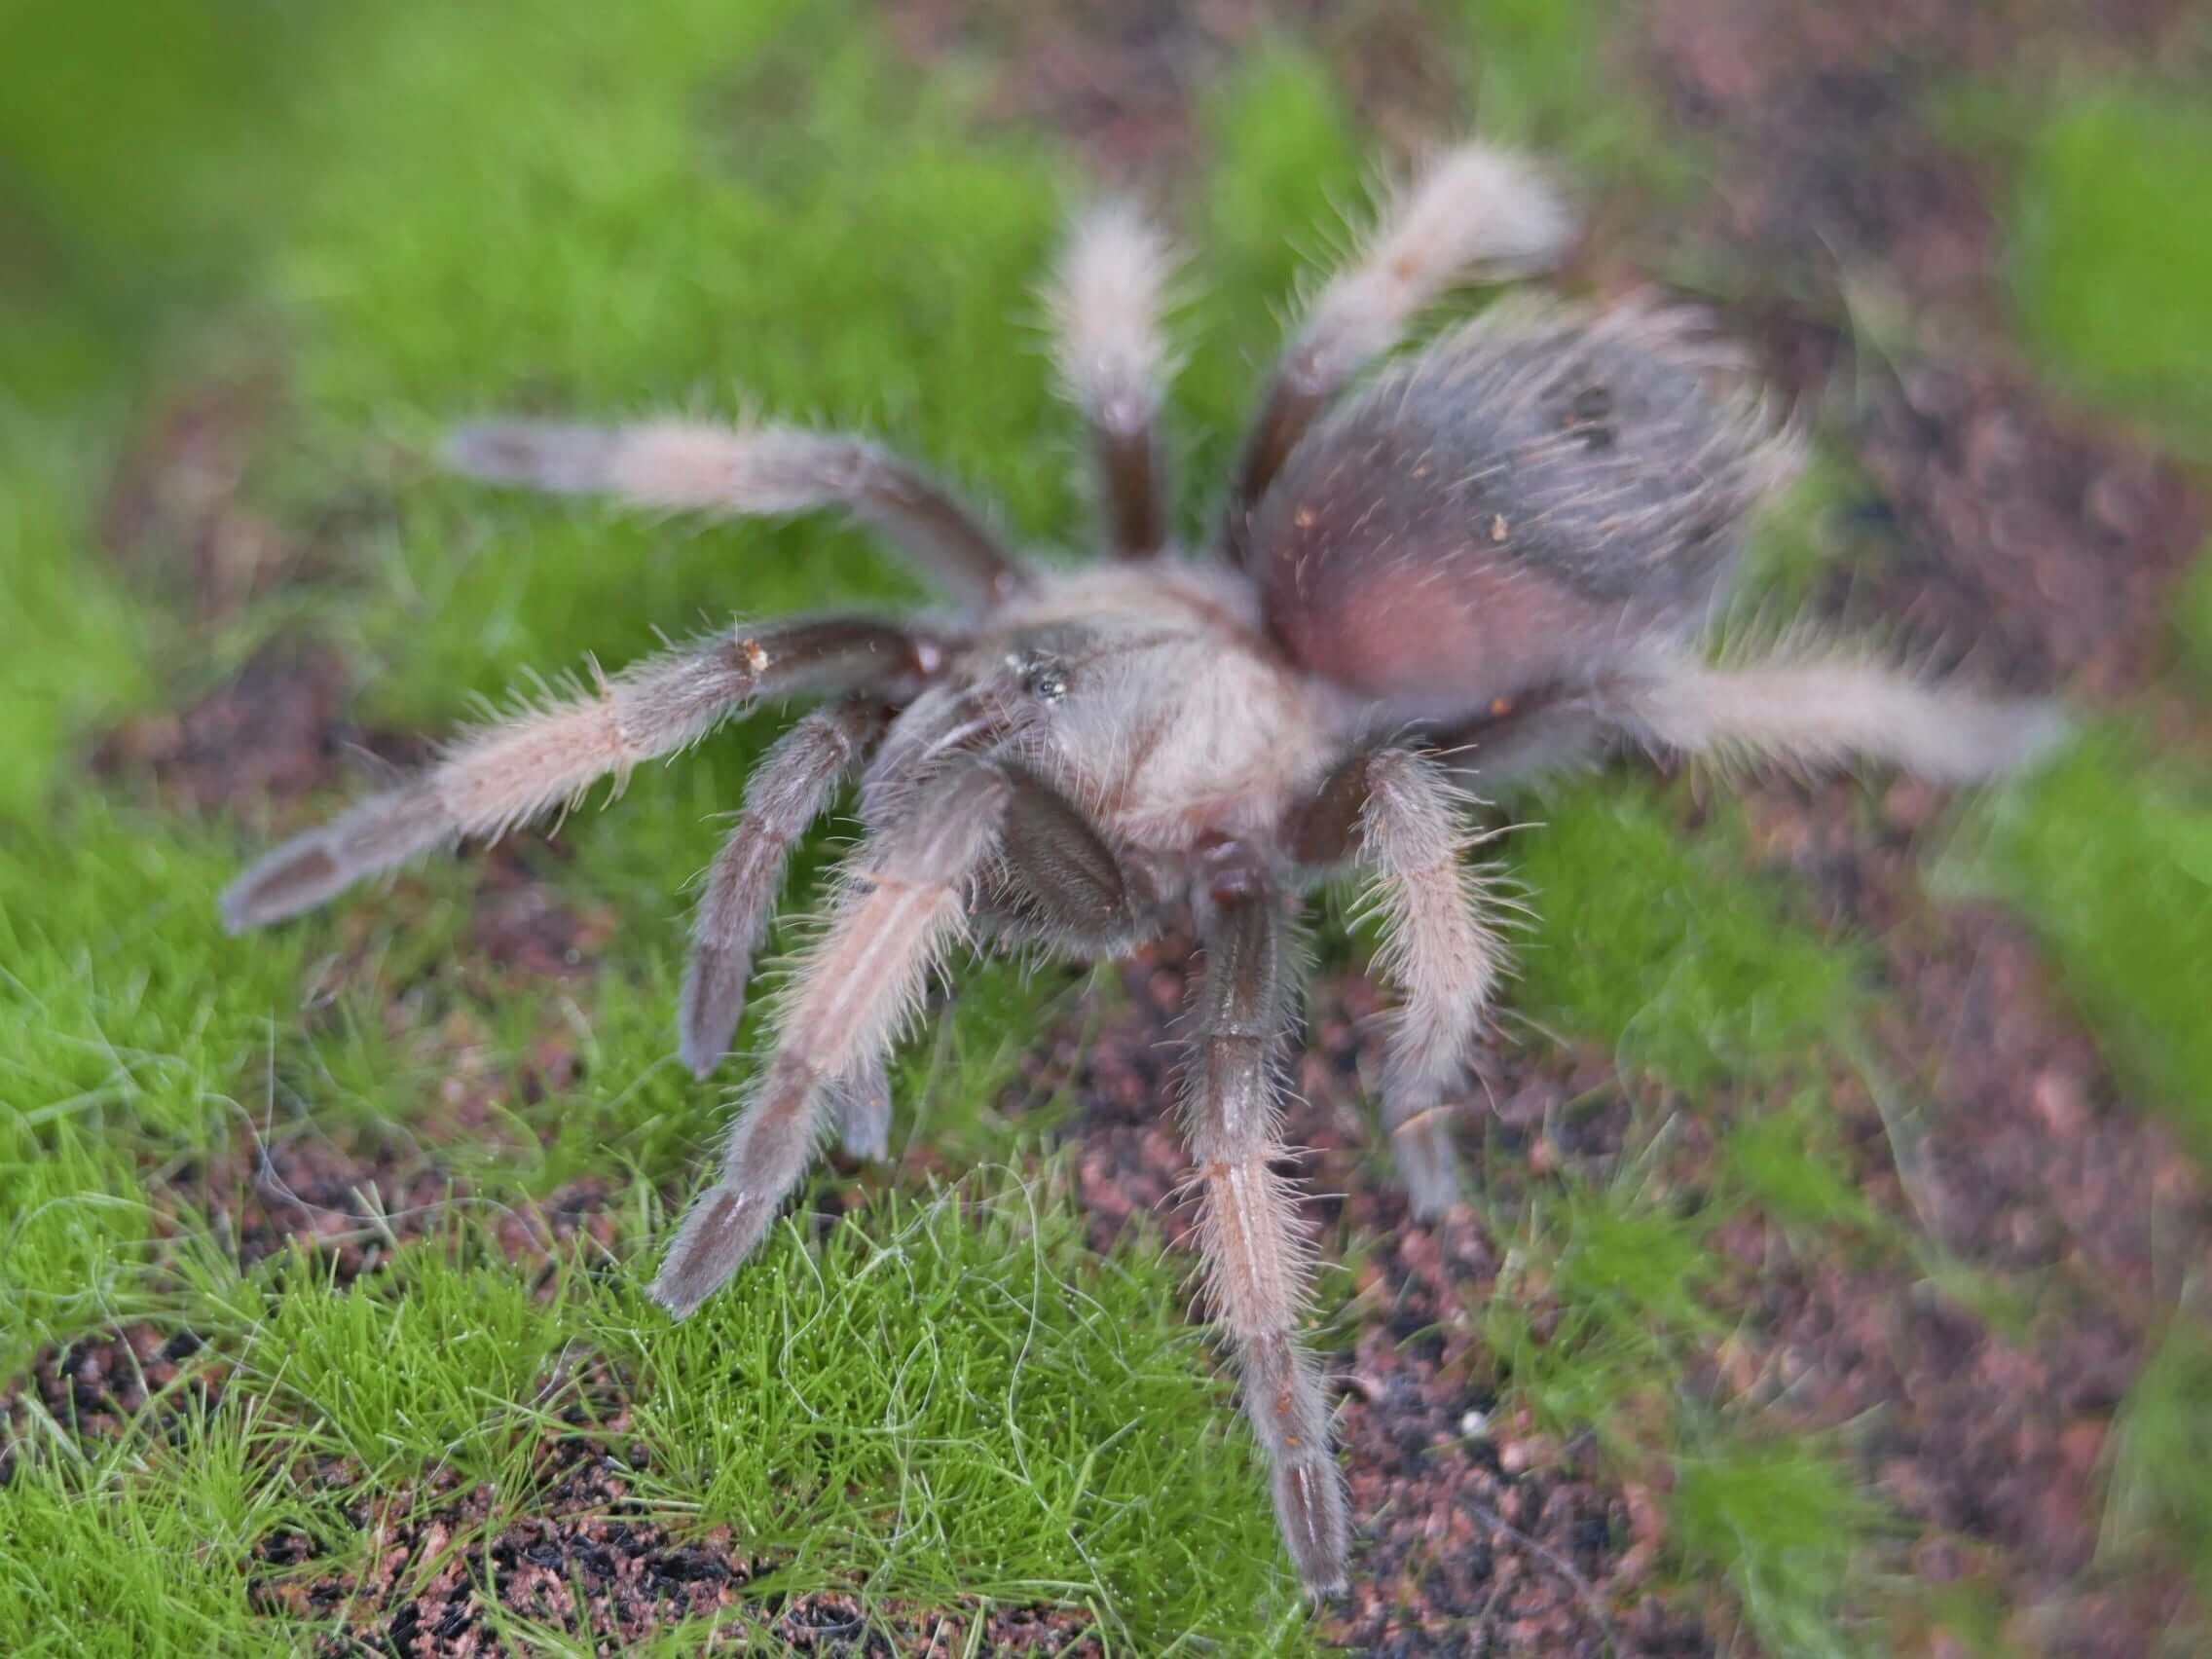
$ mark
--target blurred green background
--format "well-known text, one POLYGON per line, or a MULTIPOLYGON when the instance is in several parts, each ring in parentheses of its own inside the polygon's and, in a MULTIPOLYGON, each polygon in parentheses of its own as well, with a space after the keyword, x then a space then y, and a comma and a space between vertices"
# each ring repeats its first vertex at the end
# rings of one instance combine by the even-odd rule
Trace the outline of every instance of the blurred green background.
MULTIPOLYGON (((1122 1653, 1307 1651, 1387 1615, 1447 1652, 1474 1624, 1435 1618, 1416 1562, 1348 1623, 1308 1618, 1281 1561, 1260 1475, 1152 1230, 1090 1248, 1053 1111, 1001 1112, 1034 1033, 1117 1004, 1120 982, 980 968, 900 1075, 904 1170, 817 1184, 841 1225, 790 1225, 737 1289, 672 1334, 640 1295, 658 1235, 723 1107, 670 1058, 684 896, 768 731, 737 730, 504 864, 441 863, 296 928, 226 940, 213 897, 248 850, 360 785, 330 732, 402 754, 533 671, 625 660, 702 618, 919 594, 864 537, 830 524, 707 529, 492 495, 440 478, 425 458, 444 425, 474 412, 769 408, 879 429, 999 502, 1023 540, 1073 547, 1083 524, 1074 427, 1052 403, 1034 285, 1089 173, 1082 143, 1005 92, 1043 11, 681 0, 602 4, 0 2, 0 1651, 283 1651, 340 1637, 434 1652, 464 1631, 556 1652, 610 1640, 777 1645, 778 1614, 828 1598, 901 1650, 1020 1610, 1122 1653), (596 1578, 502 1594, 497 1547, 546 1517, 723 1561, 724 1606, 685 1591, 617 1616, 596 1578), (480 916, 511 888, 559 907, 553 966, 488 947, 480 916), (306 1171, 326 1180, 309 1222, 248 1190, 306 1171), (429 1603, 462 1609, 449 1633, 402 1621, 429 1603)), ((2028 1570, 1963 1526, 1963 1567, 1932 1574, 1847 1428, 1816 1433, 1712 1382, 1758 1293, 1718 1238, 1754 1217, 1810 1271, 1862 1272, 2031 1343, 2100 1294, 2093 1279, 1968 1259, 1912 1210, 1910 1145, 1847 1156, 1878 1100, 1894 1129, 1921 1087, 1875 1058, 1894 986, 1773 863, 1725 793, 1634 771, 1550 792, 1505 858, 1541 900, 1512 1000, 1522 1040, 1595 1054, 1632 1104, 1625 1147, 1491 1184, 1479 1214, 1505 1266, 1457 1317, 1468 1391, 1664 1515, 1642 1585, 1717 1645, 1783 1653, 2043 1644, 2028 1570), (1694 1175, 1675 1162, 1676 1116, 1711 1100, 1694 1175)), ((1565 158, 1638 260, 1753 317, 1807 299, 1720 238, 1667 235, 1712 203, 1711 130, 1667 97, 1603 0, 1242 14, 1188 89, 1189 125, 1146 172, 1194 253, 1172 416, 1194 527, 1297 284, 1357 198, 1377 148, 1469 122, 1565 158), (1404 35, 1413 66, 1369 76, 1365 46, 1404 35)), ((1928 79, 1915 118, 1989 181, 2003 346, 2070 419, 2118 435, 2199 492, 2212 419, 2212 126, 2188 34, 2157 61, 1928 79)), ((2200 1161, 2212 1154, 2212 566, 2172 583, 2155 657, 2089 699, 2083 739, 2046 774, 1941 815, 1922 860, 1938 903, 1999 902, 2025 918, 2134 1116, 2200 1161)), ((2135 1358, 2102 1419, 2085 1593, 2139 1598, 2159 1640, 2192 1652, 2212 1574, 2200 1185, 2129 1324, 2135 1358)), ((1797 606, 1866 550, 1850 528, 1869 493, 1844 424, 1762 534, 1746 613, 1797 606)), ((1826 318, 1889 359, 1925 349, 1875 270, 1826 318)), ((1319 1316, 1340 1352, 1389 1313, 1354 1292, 1367 1242, 1336 1235, 1319 1316)), ((1329 925, 1324 969, 1357 969, 1357 930, 1329 925)))

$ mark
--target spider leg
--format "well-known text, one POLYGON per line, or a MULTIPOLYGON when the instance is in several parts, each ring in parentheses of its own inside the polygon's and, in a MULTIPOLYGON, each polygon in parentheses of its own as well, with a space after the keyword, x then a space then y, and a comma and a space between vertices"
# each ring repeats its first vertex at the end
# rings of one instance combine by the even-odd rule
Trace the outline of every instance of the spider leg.
POLYGON ((847 1154, 872 1162, 888 1157, 892 1105, 887 1056, 880 1051, 828 1087, 839 1138, 847 1154))
POLYGON ((2027 764, 2053 750, 2070 729, 2062 709, 2049 700, 1999 696, 1926 682, 1857 656, 1833 652, 1780 656, 1737 667, 1715 668, 1687 658, 1668 660, 1622 679, 1609 699, 1608 713, 1627 732, 1655 747, 1756 760, 1785 760, 1815 767, 1838 766, 1858 757, 1887 762, 1938 782, 1968 782, 1996 776, 2027 764))
POLYGON ((1423 744, 1454 779, 1490 791, 1590 761, 1602 754, 1611 730, 1595 693, 1584 687, 1558 685, 1524 692, 1479 719, 1441 728, 1423 744))
POLYGON ((770 921, 792 846, 830 803, 830 796, 889 725, 889 709, 872 699, 853 699, 815 711, 798 722, 772 748, 748 782, 745 806, 711 867, 695 919, 693 948, 681 1002, 680 1050, 684 1063, 703 1081, 727 1051, 744 1012, 755 954, 770 921))
POLYGON ((220 904, 233 933, 278 920, 319 904, 355 881, 464 835, 495 838, 553 808, 572 802, 602 774, 623 779, 638 763, 689 747, 735 711, 764 696, 874 686, 906 694, 932 673, 942 652, 938 642, 864 616, 791 620, 757 630, 735 627, 636 664, 580 695, 548 703, 459 738, 429 768, 267 853, 226 891, 220 904))
POLYGON ((1204 963, 1193 1004, 1185 1104, 1186 1127, 1201 1206, 1199 1236, 1211 1304, 1236 1352, 1246 1412, 1271 1461, 1278 1521, 1303 1581, 1315 1596, 1341 1589, 1346 1572, 1347 1522, 1343 1478, 1331 1453, 1329 1417, 1316 1367, 1296 1337, 1309 1275, 1309 1247, 1297 1224, 1294 1188, 1273 1167, 1286 1155, 1279 1134, 1275 1070, 1289 1018, 1284 919, 1278 896, 1258 871, 1223 866, 1199 911, 1204 963))
POLYGON ((1309 307, 1274 371, 1235 476, 1224 524, 1225 546, 1233 562, 1243 563, 1251 513, 1307 429, 1363 365, 1396 346, 1413 317, 1459 281, 1476 275, 1494 280, 1539 271, 1558 261, 1571 237, 1572 219, 1566 205, 1532 166, 1515 155, 1471 142, 1439 155, 1386 209, 1354 264, 1334 276, 1309 307))
POLYGON ((948 766, 921 793, 910 815, 886 829, 848 865, 848 878, 824 938, 810 953, 779 1013, 777 1050, 727 1137, 720 1180, 692 1204, 651 1291, 672 1315, 685 1317, 732 1274, 760 1239, 812 1160, 822 1111, 836 1083, 856 1077, 864 1081, 915 1009, 930 970, 965 926, 968 888, 996 850, 1011 786, 987 762, 948 766))
POLYGON ((771 424, 733 426, 669 419, 615 427, 509 420, 465 425, 451 434, 444 453, 448 466, 470 477, 560 494, 604 494, 643 507, 701 511, 732 517, 781 516, 839 506, 888 535, 923 570, 972 608, 987 608, 1027 585, 1027 573, 976 513, 910 462, 860 437, 771 424))
POLYGON ((1437 759, 1403 749, 1385 749, 1353 758, 1324 783, 1295 827, 1294 841, 1300 862, 1325 866, 1352 857, 1371 876, 1370 902, 1385 924, 1377 965, 1401 993, 1388 1041, 1382 1087, 1383 1117, 1416 1217, 1434 1218, 1457 1200, 1459 1185, 1446 1098, 1462 1081, 1464 1060, 1505 964, 1507 951, 1486 913, 1480 871, 1468 864, 1464 798, 1437 759))
POLYGON ((1067 393, 1088 421, 1094 452, 1100 498, 1112 550, 1122 558, 1148 558, 1161 551, 1168 537, 1167 487, 1158 424, 1168 352, 1159 325, 1165 288, 1176 262, 1166 241, 1134 206, 1117 202, 1092 208, 1074 225, 1049 296, 1057 333, 1056 358, 1067 393))

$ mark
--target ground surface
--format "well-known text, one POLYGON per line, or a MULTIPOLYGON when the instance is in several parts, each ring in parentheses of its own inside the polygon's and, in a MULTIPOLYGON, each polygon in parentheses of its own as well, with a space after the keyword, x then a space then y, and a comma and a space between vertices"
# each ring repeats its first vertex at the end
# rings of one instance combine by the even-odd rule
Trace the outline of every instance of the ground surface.
POLYGON ((768 1652, 2198 1652, 2212 1594, 2212 567, 2205 559, 2212 375, 2212 38, 2183 5, 1745 4, 963 5, 448 8, 203 12, 143 0, 86 29, 68 7, 6 9, 40 74, 0 111, 0 206, 26 231, 0 258, 0 545, 11 596, 0 694, 0 1650, 450 1652, 729 1647, 768 1652), (1051 411, 1030 292, 1069 190, 1087 174, 1147 193, 1195 250, 1175 415, 1196 525, 1289 292, 1339 227, 1367 162, 1472 118, 1570 166, 1594 226, 1568 284, 1603 296, 1656 282, 1705 298, 1760 354, 1818 440, 1813 475, 1765 527, 1732 635, 1806 613, 1997 683, 2064 691, 2084 710, 2083 736, 2047 773, 1974 802, 1898 781, 1733 781, 1626 767, 1502 806, 1500 856, 1538 909, 1461 1127, 1474 1199, 1441 1226, 1410 1226, 1372 1128, 1377 999, 1342 905, 1322 922, 1292 1121, 1329 1270, 1317 1309, 1360 1532, 1354 1591, 1309 1620, 1279 1559, 1261 1481, 1181 1295, 1181 1159, 1166 1114, 1187 942, 1093 974, 981 964, 902 1062, 894 1165, 831 1167, 732 1293, 672 1331, 638 1289, 722 1107, 669 1058, 683 900, 766 724, 636 781, 618 809, 416 873, 279 934, 223 940, 212 898, 248 850, 426 750, 475 695, 714 616, 908 593, 858 536, 819 526, 694 532, 457 488, 425 461, 440 425, 473 410, 771 406, 878 424, 1001 498, 1023 535, 1067 541, 1081 523, 1070 424, 1051 411))

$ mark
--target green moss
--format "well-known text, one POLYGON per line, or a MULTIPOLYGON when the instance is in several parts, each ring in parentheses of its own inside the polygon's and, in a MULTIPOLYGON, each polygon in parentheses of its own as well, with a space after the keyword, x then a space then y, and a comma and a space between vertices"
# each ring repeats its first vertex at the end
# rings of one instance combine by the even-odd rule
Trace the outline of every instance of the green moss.
MULTIPOLYGON (((1308 1651, 1303 1604, 1281 1555, 1261 1471, 1181 1306, 1176 1268, 1152 1243, 1105 1264, 1089 1253, 1063 1191, 993 1179, 923 1199, 888 1198, 848 1224, 816 1228, 797 1210, 733 1285, 691 1321, 674 1326, 642 1295, 661 1219, 642 1200, 625 1212, 624 1268, 565 1258, 536 1275, 508 1263, 484 1213, 457 1207, 442 1238, 402 1247, 388 1271, 340 1290, 301 1256, 278 1257, 242 1277, 204 1258, 142 1312, 196 1332, 223 1378, 222 1409, 180 1436, 161 1400, 106 1454, 90 1461, 56 1426, 28 1416, 16 1479, 0 1488, 0 1648, 19 1653, 58 1622, 44 1552, 69 1550, 61 1608, 113 1612, 121 1629, 205 1629, 246 1617, 240 1589, 257 1544, 279 1526, 309 1531, 334 1550, 313 1572, 344 1571, 362 1546, 342 1509, 350 1501, 487 1483, 493 1531, 547 1502, 547 1442, 602 1437, 637 1502, 683 1532, 729 1525, 767 1568, 749 1595, 843 1590, 869 1604, 976 1601, 1086 1608, 1117 1641, 1150 1654, 1189 1641, 1254 1652, 1308 1651), (357 1484, 305 1491, 293 1475, 344 1457, 357 1484), (152 1540, 177 1561, 127 1560, 152 1540), (627 1403, 619 1422, 605 1416, 614 1392, 627 1403)), ((280 1646, 280 1627, 263 1627, 240 1644, 280 1646)), ((206 1636, 166 1650, 234 1650, 206 1636)))
POLYGON ((151 1244, 151 1212, 130 1156, 68 1120, 44 1122, 20 1109, 0 1108, 0 1376, 17 1376, 46 1343, 129 1314, 143 1304, 141 1282, 151 1244))
POLYGON ((2013 208, 2011 265, 2017 311, 2023 330, 2058 372, 2085 389, 2150 416, 2177 439, 2201 452, 2212 446, 2212 311, 2203 300, 2212 287, 2212 118, 2199 103, 2114 90, 2077 100, 2051 115, 2032 143, 2013 208))
POLYGON ((2184 668, 2201 688, 2212 690, 2212 546, 2200 553, 2182 590, 2176 609, 2178 638, 2184 668))
POLYGON ((90 503, 100 464, 110 458, 112 442, 92 414, 73 421, 38 421, 0 390, 0 565, 8 599, 0 610, 0 825, 30 819, 48 799, 54 778, 87 726, 144 705, 154 694, 147 644, 159 628, 132 601, 114 573, 90 565, 85 553, 92 537, 90 503))
POLYGON ((1730 1126, 1721 1144, 1721 1168, 1728 1183, 1776 1221, 1792 1228, 1815 1229, 1838 1226, 1865 1232, 1881 1225, 1876 1209, 1852 1181, 1830 1109, 1821 1095, 1807 1091, 1781 1108, 1745 1117, 1730 1126))
POLYGON ((2200 1595, 2212 1596, 2212 1495, 2201 1476, 2212 1452, 2212 1418, 2205 1407, 2212 1398, 2212 1334, 2187 1312, 2172 1324, 2121 1409, 2109 1488, 2107 1543, 2136 1546, 2152 1538, 2173 1553, 2194 1576, 2200 1595))
POLYGON ((528 1279, 501 1258, 470 1266, 427 1246, 399 1251, 390 1270, 350 1290, 339 1285, 308 1256, 297 1256, 241 1283, 220 1309, 197 1309, 202 1324, 227 1323, 249 1334, 240 1362, 256 1392, 266 1392, 278 1412, 312 1427, 317 1443, 357 1460, 379 1486, 448 1466, 471 1481, 487 1478, 524 1423, 517 1408, 534 1401, 564 1334, 563 1278, 549 1301, 536 1298, 528 1279))
POLYGON ((1860 528, 1859 511, 1873 494, 1868 483, 1848 457, 1825 443, 1815 447, 1802 472, 1789 488, 1762 506, 1753 523, 1741 572, 1733 584, 1714 644, 1723 657, 1765 645, 1778 633, 1803 618, 1819 598, 1822 585, 1839 569, 1860 568, 1882 551, 1860 528))
POLYGON ((1194 260, 1186 280, 1192 299, 1178 339, 1190 351, 1173 388, 1187 522, 1195 535, 1212 534, 1202 515, 1215 510, 1242 425, 1256 405, 1264 375, 1281 342, 1281 320, 1319 280, 1346 240, 1346 214, 1363 223, 1369 164, 1331 76, 1312 56, 1278 46, 1238 65, 1205 100, 1202 112, 1213 164, 1193 227, 1194 260))
POLYGON ((2114 728, 2093 731, 2046 770, 1984 798, 1942 872, 1955 890, 1999 895, 2028 917, 2054 954, 2066 986, 2100 1033, 2109 1058, 2182 1130, 2201 1156, 2212 1146, 2212 790, 2179 764, 2153 760, 2135 739, 2114 728))
POLYGON ((1697 175, 1697 157, 1684 133, 1668 130, 1640 78, 1624 59, 1623 44, 1629 37, 1616 0, 1463 0, 1449 9, 1473 66, 1471 93, 1475 120, 1484 134, 1534 149, 1567 164, 1585 183, 1632 183, 1642 190, 1685 188, 1697 175))
POLYGON ((1835 1457, 1806 1441, 1786 1440, 1768 1443, 1745 1442, 1680 1461, 1671 1507, 1678 1555, 1691 1571, 1721 1574, 1739 1598, 1749 1624, 1770 1652, 1838 1656, 1862 1650, 1840 1620, 1861 1572, 1863 1554, 1881 1528, 1881 1512, 1835 1457))
POLYGON ((1276 1618, 1296 1606, 1261 1478, 1178 1310, 1177 1264, 1143 1249, 1099 1272, 1081 1244, 1081 1227, 1055 1190, 998 1185, 977 1204, 896 1202, 802 1250, 793 1220, 731 1289, 680 1328, 621 1302, 600 1304, 593 1338, 639 1376, 634 1427, 655 1450, 635 1490, 791 1556, 790 1582, 865 1582, 873 1594, 1091 1603, 1143 1652, 1182 1636, 1259 1641, 1253 1609, 1276 1618))
POLYGON ((0 1648, 13 1655, 280 1654, 299 1651, 304 1635, 284 1618, 252 1605, 246 1567, 257 1540, 279 1529, 309 1530, 315 1524, 280 1471, 273 1471, 255 1406, 242 1401, 209 1410, 186 1405, 160 1433, 133 1433, 82 1449, 53 1425, 41 1425, 18 1453, 12 1476, 0 1485, 0 1648))
POLYGON ((7 0, 0 10, 16 73, 0 109, 0 215, 10 231, 0 265, 0 385, 10 396, 56 412, 75 400, 86 386, 134 379, 140 358, 198 308, 237 290, 240 273, 269 244, 298 180, 293 92, 310 81, 347 11, 323 4, 270 8, 250 0, 113 0, 90 12, 60 0, 7 0))
POLYGON ((1513 1007, 1542 1025, 1610 1043, 1628 1070, 1651 1070, 1684 1089, 1703 1088, 1729 1076, 1774 1078, 1800 1061, 1809 1046, 1836 1031, 1854 1002, 1855 954, 1791 923, 1777 888, 1743 874, 1724 822, 1692 843, 1645 784, 1606 777, 1551 788, 1518 812, 1530 825, 1509 842, 1508 868, 1530 889, 1535 920, 1521 949, 1522 977, 1513 1007))
POLYGON ((1498 1367, 1505 1396, 1529 1405, 1543 1429, 1566 1437, 1593 1431, 1632 1459, 1659 1449, 1637 1439, 1672 1418, 1670 1404, 1687 1344, 1712 1328, 1714 1315, 1705 1299, 1715 1272, 1703 1241, 1707 1217, 1679 1211, 1644 1186, 1626 1176, 1604 1187, 1571 1182, 1558 1191, 1540 1192, 1511 1229, 1514 1244, 1507 1270, 1480 1311, 1486 1342, 1498 1367))

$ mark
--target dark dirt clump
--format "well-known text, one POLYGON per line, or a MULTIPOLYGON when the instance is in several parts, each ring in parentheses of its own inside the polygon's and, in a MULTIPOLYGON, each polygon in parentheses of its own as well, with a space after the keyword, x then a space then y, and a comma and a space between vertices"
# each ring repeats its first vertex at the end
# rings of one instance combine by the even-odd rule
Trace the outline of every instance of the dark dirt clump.
POLYGON ((97 742, 92 760, 95 774, 120 783, 143 785, 166 807, 202 814, 243 801, 298 802, 332 786, 339 772, 341 719, 349 687, 347 669, 334 649, 297 638, 268 645, 228 681, 181 712, 133 717, 97 742))
MULTIPOLYGON (((258 844, 340 811, 345 794, 366 794, 431 757, 432 746, 419 737, 363 729, 350 721, 350 674, 334 648, 295 636, 270 643, 231 678, 180 712, 134 716, 98 739, 90 759, 94 775, 146 795, 166 809, 197 814, 235 813, 252 825, 258 844)), ((567 903, 547 879, 546 867, 570 857, 566 845, 547 834, 518 833, 474 854, 483 881, 469 917, 465 968, 515 980, 571 977, 592 971, 617 927, 611 906, 567 903)))
POLYGON ((1461 119, 1459 88, 1433 16, 1415 0, 1295 1, 1227 0, 1193 8, 1170 0, 1073 0, 1039 8, 1008 0, 899 0, 888 11, 889 33, 901 48, 920 62, 979 61, 992 69, 982 119, 1023 131, 1053 130, 1069 139, 1102 179, 1172 193, 1194 175, 1190 158, 1200 146, 1197 118, 1199 96, 1275 31, 1293 30, 1332 66, 1359 118, 1383 138, 1411 146, 1456 127, 1461 119))
POLYGON ((1919 1530, 1903 1553, 1912 1572, 1933 1590, 1971 1577, 1998 1586, 2022 1644, 2040 1651, 2119 1656, 2145 1653, 2189 1604, 2178 1579, 2134 1571, 2094 1571, 2102 1472, 2114 1409, 2140 1363, 2138 1336, 2092 1309, 2076 1309, 2009 1337, 1897 1266, 1854 1264, 1802 1251, 1754 1215, 1726 1225, 1718 1240, 1743 1265, 1748 1316, 1727 1367, 1739 1395, 1809 1429, 1838 1431, 1868 1484, 1919 1530))
POLYGON ((1936 660, 1962 650, 1981 678, 2042 688, 2062 685, 2074 696, 2109 696, 2138 689, 2161 661, 2172 594, 2202 541, 2204 509, 2178 469, 2120 441, 2094 434, 2047 407, 2009 370, 1980 363, 1926 362, 1905 366, 1894 377, 1875 375, 1852 434, 1859 459, 1889 510, 1895 535, 1868 586, 1855 598, 1883 622, 1933 647, 1936 660))
POLYGON ((573 977, 592 971, 618 929, 618 916, 610 904, 572 904, 560 897, 543 872, 542 866, 570 856, 563 842, 528 835, 488 850, 478 865, 483 874, 471 907, 468 940, 470 954, 503 977, 534 980, 573 977))
POLYGON ((143 1321, 41 1352, 29 1372, 0 1390, 0 1486, 5 1486, 19 1446, 29 1441, 26 1403, 34 1398, 48 1419, 81 1442, 113 1441, 139 1425, 151 1408, 164 1433, 182 1434, 192 1414, 205 1412, 220 1384, 220 1367, 206 1362, 202 1339, 190 1331, 166 1331, 143 1321))
POLYGON ((301 574, 305 552, 275 520, 249 504, 244 487, 249 468, 281 401, 276 377, 263 373, 194 385, 157 410, 121 461, 102 506, 98 528, 101 546, 131 575, 176 597, 185 612, 204 626, 235 614, 252 598, 301 574))
POLYGON ((314 1259, 317 1272, 344 1285, 380 1269, 402 1244, 435 1233, 465 1192, 420 1145, 394 1137, 378 1144, 348 1148, 320 1135, 307 1133, 240 1148, 208 1165, 181 1168, 166 1184, 166 1197, 180 1214, 169 1225, 210 1226, 220 1246, 245 1269, 298 1245, 314 1259))
MULTIPOLYGON (((375 1545, 365 1572, 321 1570, 311 1539, 280 1532, 262 1541, 253 1592, 261 1606, 312 1620, 343 1610, 349 1634, 322 1644, 332 1654, 460 1655, 509 1651, 499 1626, 518 1619, 612 1652, 681 1625, 691 1626, 706 1647, 858 1656, 963 1654, 972 1651, 1068 1656, 1103 1653, 1085 1614, 1049 1608, 925 1607, 894 1603, 866 1612, 850 1597, 754 1588, 776 1565, 745 1553, 726 1527, 685 1536, 652 1521, 628 1495, 627 1469, 605 1449, 624 1430, 618 1402, 602 1402, 603 1433, 547 1444, 525 1517, 486 1485, 462 1490, 451 1481, 354 1497, 349 1508, 353 1523, 375 1545)), ((327 1474, 335 1486, 356 1486, 359 1471, 335 1464, 327 1474)))

